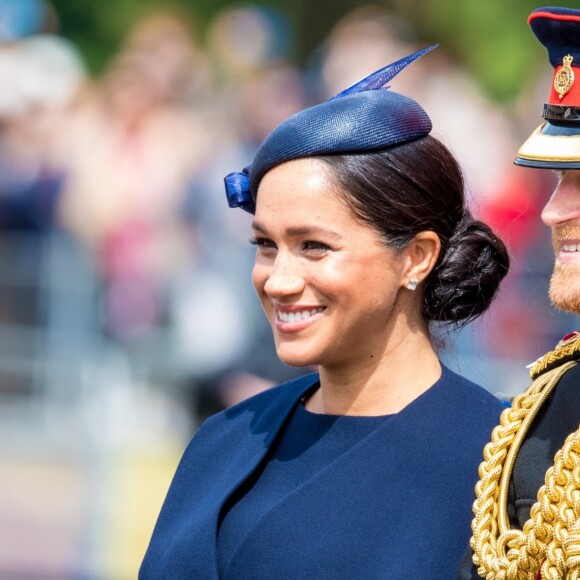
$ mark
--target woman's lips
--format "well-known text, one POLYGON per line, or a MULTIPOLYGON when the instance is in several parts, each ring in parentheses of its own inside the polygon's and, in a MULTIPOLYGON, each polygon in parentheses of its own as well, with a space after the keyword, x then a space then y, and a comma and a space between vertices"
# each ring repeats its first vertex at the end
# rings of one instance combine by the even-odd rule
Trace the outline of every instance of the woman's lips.
POLYGON ((308 307, 304 308, 293 308, 292 310, 275 308, 276 328, 284 332, 296 332, 311 325, 325 309, 325 307, 308 307))

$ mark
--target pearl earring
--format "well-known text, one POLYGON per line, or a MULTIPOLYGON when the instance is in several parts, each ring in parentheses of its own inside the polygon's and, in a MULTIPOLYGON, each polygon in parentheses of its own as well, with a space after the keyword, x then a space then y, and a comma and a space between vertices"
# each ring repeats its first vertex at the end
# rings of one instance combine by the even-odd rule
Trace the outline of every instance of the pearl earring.
POLYGON ((406 286, 406 288, 412 291, 414 291, 416 288, 418 284, 418 279, 414 278, 410 278, 406 286))

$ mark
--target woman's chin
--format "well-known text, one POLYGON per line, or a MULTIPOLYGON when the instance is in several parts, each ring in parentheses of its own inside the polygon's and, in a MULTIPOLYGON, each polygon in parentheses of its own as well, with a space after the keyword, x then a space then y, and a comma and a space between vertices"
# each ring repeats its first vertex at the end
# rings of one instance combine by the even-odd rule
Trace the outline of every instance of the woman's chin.
POLYGON ((277 351, 278 358, 286 365, 299 368, 316 366, 318 363, 316 359, 315 361, 311 354, 308 354, 296 352, 291 352, 287 349, 283 348, 278 348, 277 351))

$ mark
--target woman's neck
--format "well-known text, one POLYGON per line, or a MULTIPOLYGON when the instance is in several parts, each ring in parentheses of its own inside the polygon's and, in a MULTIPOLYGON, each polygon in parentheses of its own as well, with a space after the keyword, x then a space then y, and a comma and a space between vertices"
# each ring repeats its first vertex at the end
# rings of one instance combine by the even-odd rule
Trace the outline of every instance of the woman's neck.
POLYGON ((408 332, 396 345, 390 344, 380 358, 338 368, 319 367, 321 387, 306 401, 306 409, 316 413, 343 415, 373 416, 394 414, 400 411, 434 384, 441 376, 441 366, 427 332, 408 332))

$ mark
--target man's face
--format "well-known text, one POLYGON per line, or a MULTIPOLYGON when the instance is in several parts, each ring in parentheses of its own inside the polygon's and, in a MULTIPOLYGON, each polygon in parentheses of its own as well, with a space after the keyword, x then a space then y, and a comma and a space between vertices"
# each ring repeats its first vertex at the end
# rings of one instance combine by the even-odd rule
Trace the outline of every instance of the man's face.
POLYGON ((552 230, 552 238, 555 256, 555 264, 550 284, 549 295, 551 300, 556 307, 571 312, 580 313, 580 170, 569 170, 558 173, 559 180, 556 189, 542 212, 542 219, 552 230))

